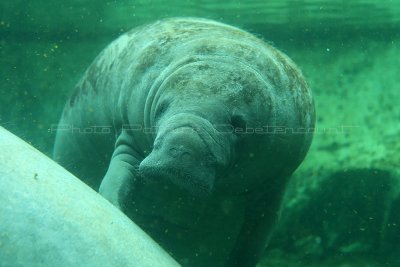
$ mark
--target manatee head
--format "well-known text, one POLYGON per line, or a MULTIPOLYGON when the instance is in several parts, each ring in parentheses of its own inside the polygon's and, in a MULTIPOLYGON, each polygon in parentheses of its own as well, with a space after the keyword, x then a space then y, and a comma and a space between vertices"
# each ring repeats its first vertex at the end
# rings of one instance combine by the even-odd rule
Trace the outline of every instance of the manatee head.
POLYGON ((147 179, 165 179, 182 188, 187 190, 194 195, 206 195, 211 193, 213 189, 215 180, 218 170, 224 167, 229 161, 229 141, 218 135, 217 131, 213 127, 207 120, 195 115, 184 113, 173 116, 160 126, 159 130, 155 139, 152 152, 142 161, 139 167, 140 173, 147 179))

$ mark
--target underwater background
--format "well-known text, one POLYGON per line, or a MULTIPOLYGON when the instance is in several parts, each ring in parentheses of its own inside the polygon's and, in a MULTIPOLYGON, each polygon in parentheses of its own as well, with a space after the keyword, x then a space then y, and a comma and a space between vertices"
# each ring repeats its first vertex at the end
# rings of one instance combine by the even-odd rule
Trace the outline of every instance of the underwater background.
POLYGON ((95 57, 104 47, 122 33, 132 28, 158 19, 177 16, 192 16, 214 19, 246 30, 262 38, 290 56, 302 70, 313 92, 317 114, 317 127, 312 146, 305 160, 293 176, 283 203, 282 215, 263 258, 259 266, 400 266, 400 178, 400 0, 368 1, 314 1, 310 0, 276 1, 214 1, 208 0, 186 1, 144 1, 46 0, 27 1, 17 0, 2 0, 0 4, 0 125, 27 141, 50 157, 55 135, 48 130, 52 124, 57 123, 64 104, 78 80, 95 57))

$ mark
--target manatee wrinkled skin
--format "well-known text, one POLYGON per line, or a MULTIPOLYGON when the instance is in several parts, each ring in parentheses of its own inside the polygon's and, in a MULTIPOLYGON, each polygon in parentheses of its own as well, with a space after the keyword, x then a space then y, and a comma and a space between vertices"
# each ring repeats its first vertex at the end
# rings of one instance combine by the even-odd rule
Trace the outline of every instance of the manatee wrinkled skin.
POLYGON ((255 266, 266 245, 269 234, 278 216, 281 198, 289 177, 302 161, 310 145, 315 121, 314 106, 310 91, 300 71, 286 55, 245 31, 211 20, 191 18, 172 18, 134 29, 115 40, 96 58, 76 87, 74 92, 64 109, 57 131, 54 154, 56 160, 122 210, 166 249, 184 266, 255 266))

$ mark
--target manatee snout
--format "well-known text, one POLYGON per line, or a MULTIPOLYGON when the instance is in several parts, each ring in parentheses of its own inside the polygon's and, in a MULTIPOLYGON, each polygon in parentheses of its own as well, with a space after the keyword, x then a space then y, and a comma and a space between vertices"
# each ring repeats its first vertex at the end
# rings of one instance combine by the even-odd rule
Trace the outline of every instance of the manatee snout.
POLYGON ((139 167, 139 171, 145 179, 150 179, 154 181, 166 179, 174 184, 187 190, 191 193, 197 195, 202 195, 211 193, 214 184, 215 176, 215 170, 211 153, 197 132, 189 127, 182 127, 163 134, 163 135, 156 138, 152 152, 142 161, 139 167))

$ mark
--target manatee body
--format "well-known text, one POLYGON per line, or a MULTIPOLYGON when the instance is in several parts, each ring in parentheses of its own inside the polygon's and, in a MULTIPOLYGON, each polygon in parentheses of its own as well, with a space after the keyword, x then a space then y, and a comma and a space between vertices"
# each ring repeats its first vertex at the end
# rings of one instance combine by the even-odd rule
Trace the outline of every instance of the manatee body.
POLYGON ((301 73, 288 57, 263 41, 242 30, 210 20, 190 18, 173 18, 134 29, 115 40, 99 55, 88 69, 65 106, 57 131, 54 154, 56 160, 122 210, 166 249, 184 266, 255 266, 266 245, 269 234, 278 214, 280 202, 288 178, 301 162, 310 146, 315 119, 314 106, 310 91, 301 73))

